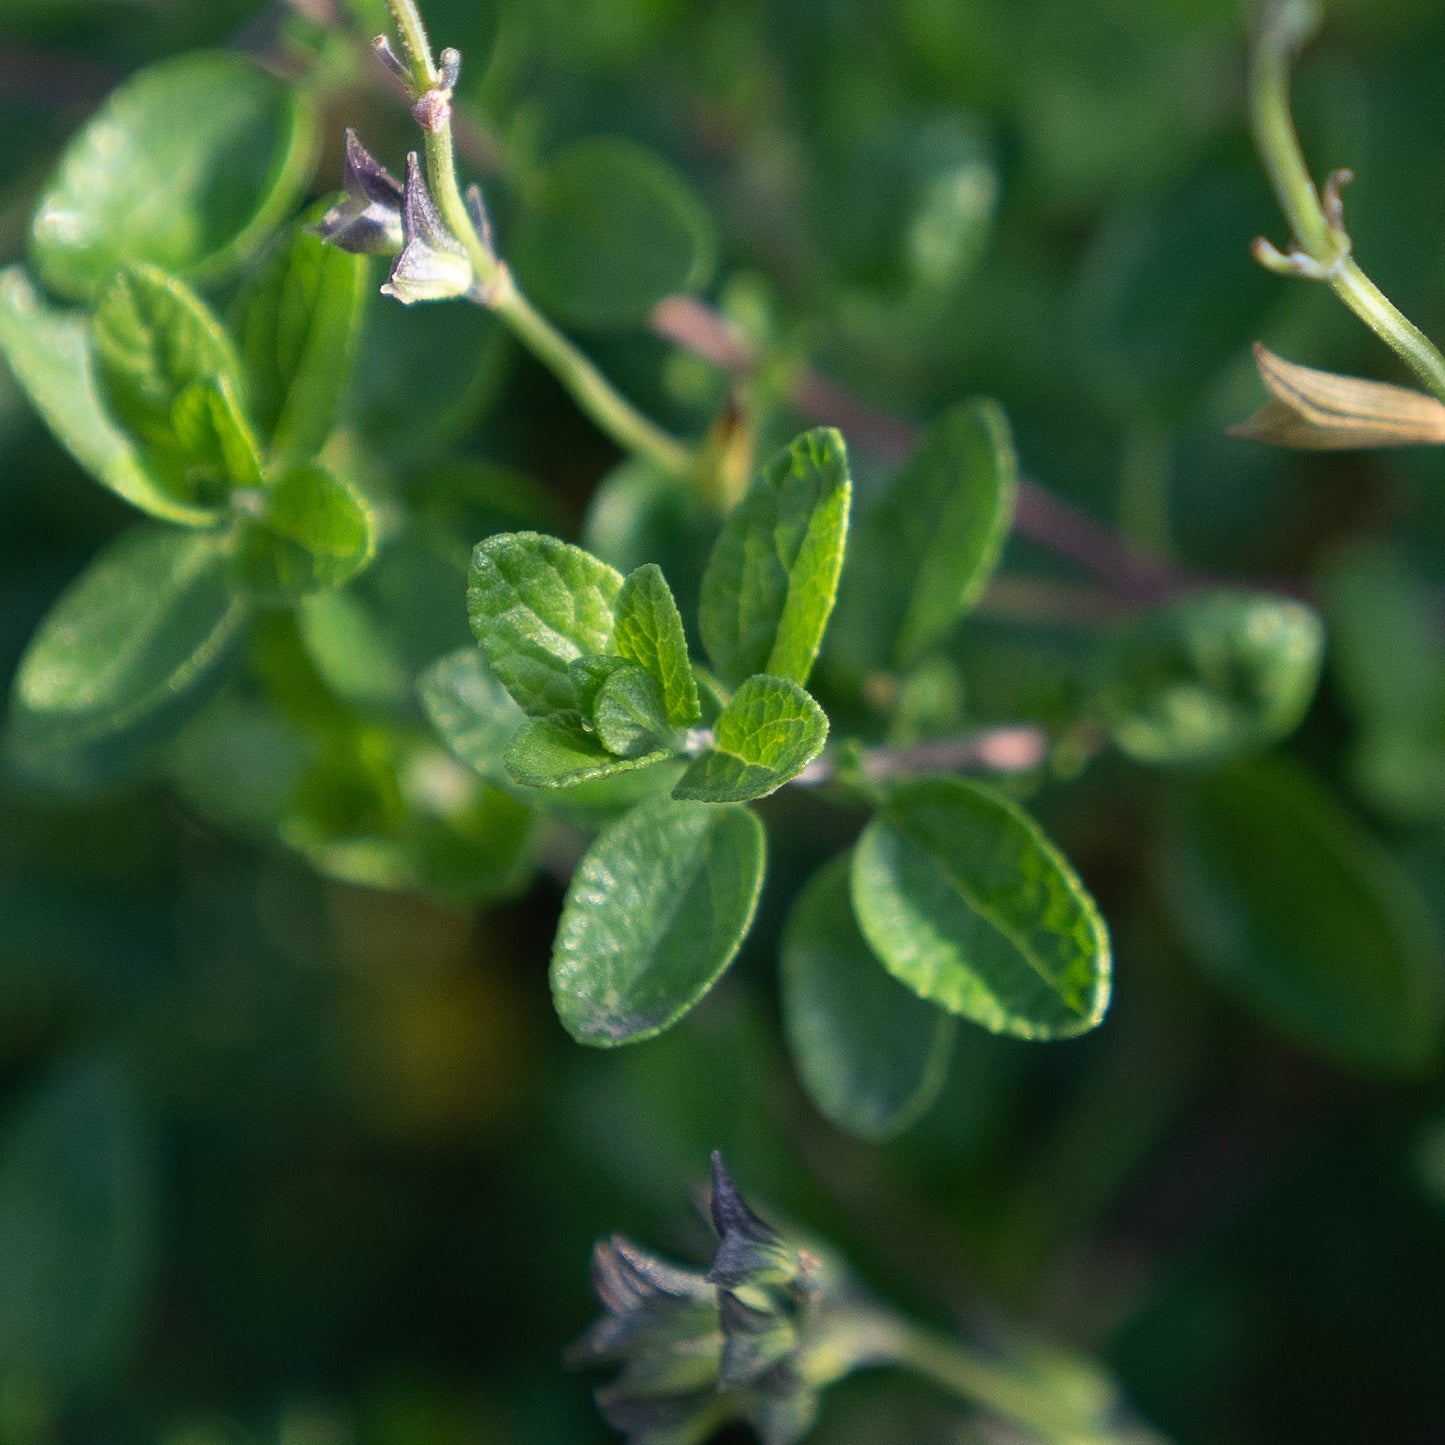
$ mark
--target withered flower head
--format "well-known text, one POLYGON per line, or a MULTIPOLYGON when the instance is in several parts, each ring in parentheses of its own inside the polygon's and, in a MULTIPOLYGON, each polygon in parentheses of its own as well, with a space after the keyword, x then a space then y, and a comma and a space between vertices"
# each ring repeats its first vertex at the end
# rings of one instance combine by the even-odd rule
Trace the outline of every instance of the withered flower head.
POLYGON ((1270 396, 1266 404, 1245 422, 1231 429, 1232 434, 1290 448, 1316 450, 1351 450, 1410 445, 1436 445, 1445 443, 1445 405, 1432 397, 1407 388, 1325 372, 1286 361, 1259 343, 1254 348, 1257 367, 1270 396))
POLYGON ((409 305, 418 301, 449 299, 464 295, 473 287, 474 273, 466 249, 447 226, 427 186, 417 153, 408 154, 402 221, 405 243, 381 292, 409 305))
POLYGON ((323 240, 346 251, 363 254, 396 254, 404 244, 402 209, 404 196, 402 186, 363 146, 352 129, 345 131, 345 156, 343 176, 345 198, 326 212, 314 229, 323 240))
POLYGON ((750 1420, 767 1445, 790 1445, 808 1429, 816 1412, 820 1381, 808 1362, 811 1350, 826 1350, 826 1309, 817 1283, 819 1261, 778 1234, 746 1205, 718 1156, 714 1154, 711 1215, 720 1238, 710 1271, 705 1274, 672 1266, 619 1236, 598 1243, 593 1253, 593 1287, 606 1312, 568 1353, 572 1363, 616 1363, 622 1367, 615 1379, 595 1396, 604 1417, 634 1445, 698 1445, 730 1419, 750 1420))

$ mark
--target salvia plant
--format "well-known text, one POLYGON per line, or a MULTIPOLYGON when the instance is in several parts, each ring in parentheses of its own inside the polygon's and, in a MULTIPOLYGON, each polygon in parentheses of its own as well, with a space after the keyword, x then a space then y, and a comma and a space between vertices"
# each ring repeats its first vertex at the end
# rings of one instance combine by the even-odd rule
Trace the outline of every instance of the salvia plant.
MULTIPOLYGON (((33 213, 29 262, 0 273, 0 347, 21 390, 74 461, 137 514, 51 606, 20 659, 9 708, 8 761, 31 786, 89 796, 159 776, 188 816, 297 857, 330 879, 489 906, 522 896, 542 874, 564 889, 549 965, 555 1015, 574 1041, 605 1049, 642 1044, 675 1027, 710 996, 770 910, 779 1025, 798 1086, 831 1127, 875 1144, 922 1120, 982 1031, 1041 1047, 1098 1029, 1116 990, 1107 910, 1035 813, 1067 827, 1072 791, 1131 771, 1168 794, 1158 883, 1205 978, 1296 1044, 1347 1069, 1417 1075, 1434 1061, 1441 1023, 1440 956, 1410 876, 1281 745, 1306 718, 1321 679, 1328 609, 1354 671, 1363 787, 1387 813, 1443 810, 1439 648, 1422 633, 1406 666, 1435 706, 1404 712, 1360 612, 1386 595, 1412 615, 1423 584, 1376 556, 1347 558, 1320 589, 1249 577, 1219 582, 1109 531, 1020 470, 1009 416, 987 395, 956 398, 916 429, 828 384, 746 278, 705 303, 718 252, 713 219, 681 174, 632 141, 589 138, 524 167, 466 113, 463 50, 433 47, 413 0, 386 0, 390 28, 369 46, 347 25, 295 20, 323 79, 301 88, 236 53, 196 53, 143 69, 115 90, 69 144, 33 213), (450 422, 508 337, 619 453, 574 531, 556 498, 515 472, 445 445, 450 422), (1005 553, 1022 542, 1102 581, 1100 594, 1052 582, 1025 596, 1063 613, 1076 640, 1045 678, 1028 637, 1000 651, 987 627, 1010 595, 1005 553), (659 422, 575 340, 634 330, 672 347, 696 403, 659 422), (359 113, 339 136, 323 130, 318 101, 374 115, 396 95, 410 113, 411 148, 381 154, 359 113), (341 189, 310 200, 323 152, 341 189), (398 445, 367 434, 391 408, 398 445)), ((875 1299, 836 1250, 764 1224, 714 1156, 709 1211, 717 1248, 707 1269, 680 1268, 617 1235, 596 1246, 592 1282, 605 1313, 572 1349, 575 1364, 616 1366, 598 1407, 636 1445, 688 1445, 744 1420, 770 1445, 803 1437, 826 1390, 857 1370, 888 1365, 921 1375, 1017 1438, 1084 1445, 1156 1439, 1095 1367, 1015 1331, 978 1345, 925 1329, 875 1299)), ((1399 356, 1424 391, 1336 374, 1255 348, 1267 399, 1237 435, 1302 451, 1445 443, 1445 358, 1361 270, 1346 224, 1341 169, 1317 186, 1304 162, 1287 103, 1288 68, 1318 19, 1305 0, 1269 0, 1256 16, 1248 87, 1255 141, 1292 237, 1253 248, 1267 271, 1325 285, 1399 356)), ((906 341, 982 245, 992 198, 964 140, 954 180, 919 213, 910 280, 882 299, 906 341)))

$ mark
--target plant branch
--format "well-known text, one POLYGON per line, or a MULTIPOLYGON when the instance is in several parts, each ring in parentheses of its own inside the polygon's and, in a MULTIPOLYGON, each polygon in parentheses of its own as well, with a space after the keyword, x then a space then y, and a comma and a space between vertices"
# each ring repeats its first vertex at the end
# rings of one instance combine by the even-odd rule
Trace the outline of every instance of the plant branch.
MULTIPOLYGON (((1102 579, 1116 595, 1133 602, 1152 605, 1199 582, 1196 577, 1132 546, 1126 540, 1027 476, 1020 477, 1014 521, 1019 534, 1102 579)), ((790 401, 809 419, 835 424, 864 447, 895 459, 907 455, 918 441, 917 428, 874 408, 806 368, 795 378, 790 401)), ((745 375, 760 363, 758 352, 727 320, 696 297, 676 295, 664 299, 654 310, 649 321, 653 332, 733 375, 745 375)))
MULTIPOLYGON (((531 304, 518 286, 509 268, 496 256, 488 237, 482 234, 458 182, 453 137, 450 88, 447 72, 436 67, 415 0, 387 0, 409 70, 414 113, 424 132, 427 175, 433 197, 448 226, 466 248, 476 278, 475 299, 495 312, 524 346, 551 371, 589 418, 624 450, 647 457, 666 472, 682 479, 696 474, 698 461, 687 447, 661 429, 619 394, 588 357, 531 304)), ((444 63, 450 54, 457 65, 461 59, 452 52, 443 52, 444 63)))
POLYGON ((868 1314, 859 1316, 855 1338, 848 1341, 855 1365, 895 1365, 935 1385, 958 1400, 1018 1426, 1046 1445, 1164 1445, 1153 1432, 1126 1425, 1118 1428, 1108 1417, 1114 1413, 1114 1400, 1101 1400, 1096 1392, 1063 1390, 1048 1374, 990 1359, 955 1338, 939 1335, 887 1314, 868 1314))
POLYGON ((850 756, 829 750, 806 766, 792 781, 793 786, 822 786, 848 775, 860 776, 871 783, 936 772, 980 771, 994 773, 1026 772, 1040 766, 1048 756, 1049 738, 1044 729, 1030 723, 997 727, 957 737, 933 740, 901 748, 870 748, 850 756))
POLYGON ((1263 0, 1250 57, 1249 94, 1252 125, 1263 164, 1293 234, 1294 246, 1284 255, 1262 237, 1254 243, 1254 254, 1262 264, 1278 273, 1322 281, 1404 361, 1435 396, 1445 401, 1445 358, 1433 343, 1389 301, 1353 259, 1351 239, 1345 227, 1340 190, 1353 177, 1349 171, 1337 170, 1328 179, 1322 193, 1316 189, 1303 156, 1291 113, 1288 68, 1317 27, 1320 15, 1314 0, 1263 0))

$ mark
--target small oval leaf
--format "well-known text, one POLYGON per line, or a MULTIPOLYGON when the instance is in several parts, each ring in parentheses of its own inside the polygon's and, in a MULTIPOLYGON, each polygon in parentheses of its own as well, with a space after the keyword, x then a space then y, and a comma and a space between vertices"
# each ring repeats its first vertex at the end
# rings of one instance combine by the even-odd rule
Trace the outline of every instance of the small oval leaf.
POLYGON ((208 697, 241 630, 248 609, 232 591, 224 539, 216 533, 181 532, 160 524, 146 524, 121 534, 59 598, 32 639, 17 671, 11 709, 12 742, 18 763, 28 771, 60 783, 85 784, 123 772, 151 746, 170 736, 208 697))
POLYGON ((1292 732, 1307 711, 1319 681, 1325 633, 1316 613, 1303 604, 1275 596, 1218 592, 1181 599, 1159 610, 1133 618, 1116 628, 1103 653, 1100 701, 1120 750, 1142 763, 1184 765, 1218 763, 1267 746, 1292 732))
POLYGON ((751 925, 763 880, 765 847, 761 823, 745 809, 657 800, 639 805, 599 836, 572 878, 550 965, 553 997, 561 1022, 579 1042, 608 1047, 653 1037, 671 1026, 701 1000, 731 963, 751 925))
POLYGON ((191 53, 147 68, 122 83, 69 145, 32 221, 32 254, 45 283, 61 296, 91 299, 124 266, 149 262, 197 281, 216 280, 257 245, 293 208, 309 177, 315 150, 315 118, 298 87, 275 78, 253 61, 236 54, 191 53))
POLYGON ((713 746, 690 764, 674 789, 673 797, 711 802, 738 802, 767 796, 803 770, 821 751, 828 736, 828 719, 814 699, 799 685, 786 679, 759 675, 746 680, 713 723, 713 746))
POLYGON ((524 285, 542 305, 576 325, 602 327, 623 326, 643 321, 654 304, 670 293, 695 289, 705 283, 713 267, 716 244, 711 218, 684 178, 659 157, 628 141, 595 137, 572 144, 550 163, 514 247, 513 260, 524 285))
POLYGON ((855 851, 852 873, 853 904, 864 936, 892 973, 918 994, 997 1033, 1038 1040, 1072 1037, 1098 1025, 1108 1005, 1111 963, 1108 937, 1098 910, 1071 867, 1024 812, 992 791, 959 778, 937 778, 901 785, 864 832, 855 851))
POLYGON ((1393 859, 1307 775, 1276 761, 1261 760, 1203 780, 1179 802, 1166 833, 1163 878, 1193 954, 1207 972, 1248 1007, 1299 1042, 1349 1066, 1393 1073, 1417 1072, 1435 1055, 1442 1026, 1441 950, 1428 908, 1393 859))
POLYGON ((221 514, 219 509, 176 495, 172 479, 150 465, 131 438, 117 425, 102 397, 96 373, 89 315, 80 311, 66 312, 46 306, 27 274, 16 266, 0 274, 0 346, 18 382, 58 440, 95 479, 135 507, 162 520, 193 526, 211 525, 221 514))
POLYGON ((467 596, 468 611, 475 635, 492 670, 524 711, 537 716, 580 707, 570 664, 580 658, 612 651, 615 603, 623 583, 622 575, 581 549, 540 533, 520 532, 487 537, 474 551, 467 596))
POLYGON ((726 522, 709 559, 702 582, 699 618, 703 642, 722 681, 735 686, 752 674, 765 673, 805 685, 831 615, 844 556, 852 488, 843 436, 833 429, 820 428, 803 434, 770 460, 726 522))
POLYGON ((956 1034, 956 1019, 916 995, 890 975, 860 933, 850 900, 849 861, 845 856, 826 865, 811 880, 794 905, 783 936, 780 959, 781 1000, 786 1037, 802 1083, 819 1111, 839 1128, 865 1139, 879 1141, 900 1134, 930 1106, 945 1080, 956 1034))

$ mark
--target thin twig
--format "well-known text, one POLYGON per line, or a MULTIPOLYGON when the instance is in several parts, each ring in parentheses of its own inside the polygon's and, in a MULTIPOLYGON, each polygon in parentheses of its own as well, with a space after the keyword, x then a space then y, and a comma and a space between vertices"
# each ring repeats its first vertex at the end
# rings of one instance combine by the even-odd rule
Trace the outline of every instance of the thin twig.
MULTIPOLYGON (((1197 576, 1144 552, 1031 478, 1020 476, 1015 515, 1017 532, 1055 555, 1070 560, 1108 584, 1114 594, 1133 603, 1154 604, 1200 583, 1197 576)), ((918 428, 876 409, 811 370, 803 370, 795 380, 790 400, 805 417, 835 424, 862 447, 892 458, 905 457, 917 442, 918 428)), ((733 375, 743 376, 759 364, 758 350, 722 316, 696 297, 674 294, 656 305, 649 321, 654 333, 733 375)))
MULTIPOLYGON (((882 782, 921 774, 972 771, 995 773, 1028 772, 1044 764, 1051 744, 1046 730, 1033 724, 1004 725, 953 738, 936 739, 902 748, 873 747, 856 757, 856 772, 869 782, 882 782)), ((816 759, 791 781, 794 786, 820 786, 837 780, 843 772, 838 754, 826 753, 816 759)))

